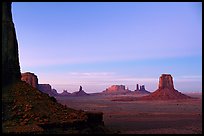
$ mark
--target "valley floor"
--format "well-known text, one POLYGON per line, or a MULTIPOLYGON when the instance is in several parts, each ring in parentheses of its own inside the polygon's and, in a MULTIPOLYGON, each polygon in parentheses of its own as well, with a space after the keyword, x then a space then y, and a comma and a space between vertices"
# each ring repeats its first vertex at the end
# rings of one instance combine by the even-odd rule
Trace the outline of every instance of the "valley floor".
POLYGON ((76 109, 80 109, 90 111, 102 111, 104 114, 104 122, 107 127, 120 133, 125 134, 123 133, 130 134, 145 134, 143 133, 150 134, 202 134, 202 98, 200 95, 198 99, 179 100, 161 101, 128 101, 124 102, 116 101, 110 101, 116 97, 114 96, 82 96, 78 97, 57 97, 57 100, 61 103, 66 105, 69 107, 76 109))

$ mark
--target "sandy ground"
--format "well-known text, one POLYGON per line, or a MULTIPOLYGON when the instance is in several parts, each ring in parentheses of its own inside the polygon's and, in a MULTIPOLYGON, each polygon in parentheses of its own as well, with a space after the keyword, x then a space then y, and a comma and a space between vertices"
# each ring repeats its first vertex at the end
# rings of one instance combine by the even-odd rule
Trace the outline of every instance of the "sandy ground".
POLYGON ((111 101, 113 98, 113 96, 96 96, 74 97, 58 97, 57 99, 60 103, 65 104, 70 107, 77 109, 80 109, 90 111, 102 111, 104 114, 104 122, 107 127, 124 134, 124 133, 129 134, 202 134, 202 99, 201 95, 193 95, 199 98, 198 99, 186 100, 157 101, 131 101, 127 102, 111 101))

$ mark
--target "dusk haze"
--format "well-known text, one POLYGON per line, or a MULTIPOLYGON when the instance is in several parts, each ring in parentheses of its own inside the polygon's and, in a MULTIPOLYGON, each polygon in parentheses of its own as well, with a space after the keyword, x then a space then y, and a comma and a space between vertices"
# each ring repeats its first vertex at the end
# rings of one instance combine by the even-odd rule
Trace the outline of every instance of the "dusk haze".
POLYGON ((103 134, 202 134, 202 37, 202 2, 2 2, 2 126, 2 134, 103 134))
POLYGON ((120 3, 98 2, 82 2, 78 3, 70 2, 52 2, 48 3, 40 2, 14 2, 12 5, 13 19, 15 23, 17 36, 19 46, 21 73, 29 71, 34 72, 39 78, 39 82, 51 84, 60 94, 65 89, 71 92, 77 91, 80 85, 90 93, 99 92, 114 84, 119 84, 126 85, 131 90, 135 89, 137 83, 146 85, 147 90, 152 92, 157 88, 158 78, 162 73, 172 74, 176 88, 183 92, 202 92, 202 3, 196 2, 177 2, 173 3, 165 2, 148 3, 144 2, 124 2, 120 3))

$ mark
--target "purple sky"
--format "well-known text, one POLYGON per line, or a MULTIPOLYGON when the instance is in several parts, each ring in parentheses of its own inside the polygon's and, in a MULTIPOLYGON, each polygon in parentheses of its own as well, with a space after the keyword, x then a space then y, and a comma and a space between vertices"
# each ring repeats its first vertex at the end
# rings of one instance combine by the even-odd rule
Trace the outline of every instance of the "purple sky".
POLYGON ((69 92, 77 91, 81 84, 86 92, 99 92, 114 84, 122 84, 127 86, 134 91, 136 83, 145 84, 147 90, 152 92, 157 88, 159 76, 164 73, 168 73, 173 76, 176 89, 183 92, 198 92, 202 90, 202 2, 180 3, 162 3, 158 2, 152 3, 133 2, 105 3, 98 2, 94 3, 90 2, 86 3, 80 2, 76 3, 72 2, 48 2, 13 2, 12 6, 13 18, 15 24, 19 46, 21 72, 25 72, 29 71, 35 73, 38 77, 40 83, 48 83, 59 92, 66 88, 69 92))

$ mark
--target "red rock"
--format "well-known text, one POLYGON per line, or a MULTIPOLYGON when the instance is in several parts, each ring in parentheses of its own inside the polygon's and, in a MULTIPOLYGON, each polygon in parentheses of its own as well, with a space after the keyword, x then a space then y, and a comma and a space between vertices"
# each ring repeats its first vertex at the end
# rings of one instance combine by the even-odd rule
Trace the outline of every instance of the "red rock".
POLYGON ((126 87, 123 85, 112 85, 112 86, 108 88, 104 91, 102 92, 105 94, 124 94, 130 92, 130 90, 124 88, 126 87))
POLYGON ((35 121, 39 120, 39 117, 37 117, 34 119, 35 121))
POLYGON ((32 86, 36 88, 38 88, 38 78, 37 77, 34 73, 28 72, 24 73, 22 73, 21 76, 21 80, 24 81, 32 86))
POLYGON ((27 114, 26 114, 23 116, 24 120, 27 116, 27 114))
POLYGON ((183 94, 175 89, 174 88, 173 79, 171 75, 169 74, 162 74, 159 80, 159 82, 158 89, 149 95, 148 96, 144 96, 138 99, 143 100, 164 100, 179 99, 183 99, 192 98, 188 96, 183 94))
POLYGON ((166 88, 174 90, 172 89, 174 89, 173 80, 172 76, 169 74, 163 74, 160 76, 159 83, 159 89, 163 89, 166 88))
POLYGON ((26 124, 26 122, 20 122, 20 126, 21 124, 22 126, 26 124))
POLYGON ((25 121, 23 122, 28 122, 30 120, 27 118, 23 120, 25 121))

